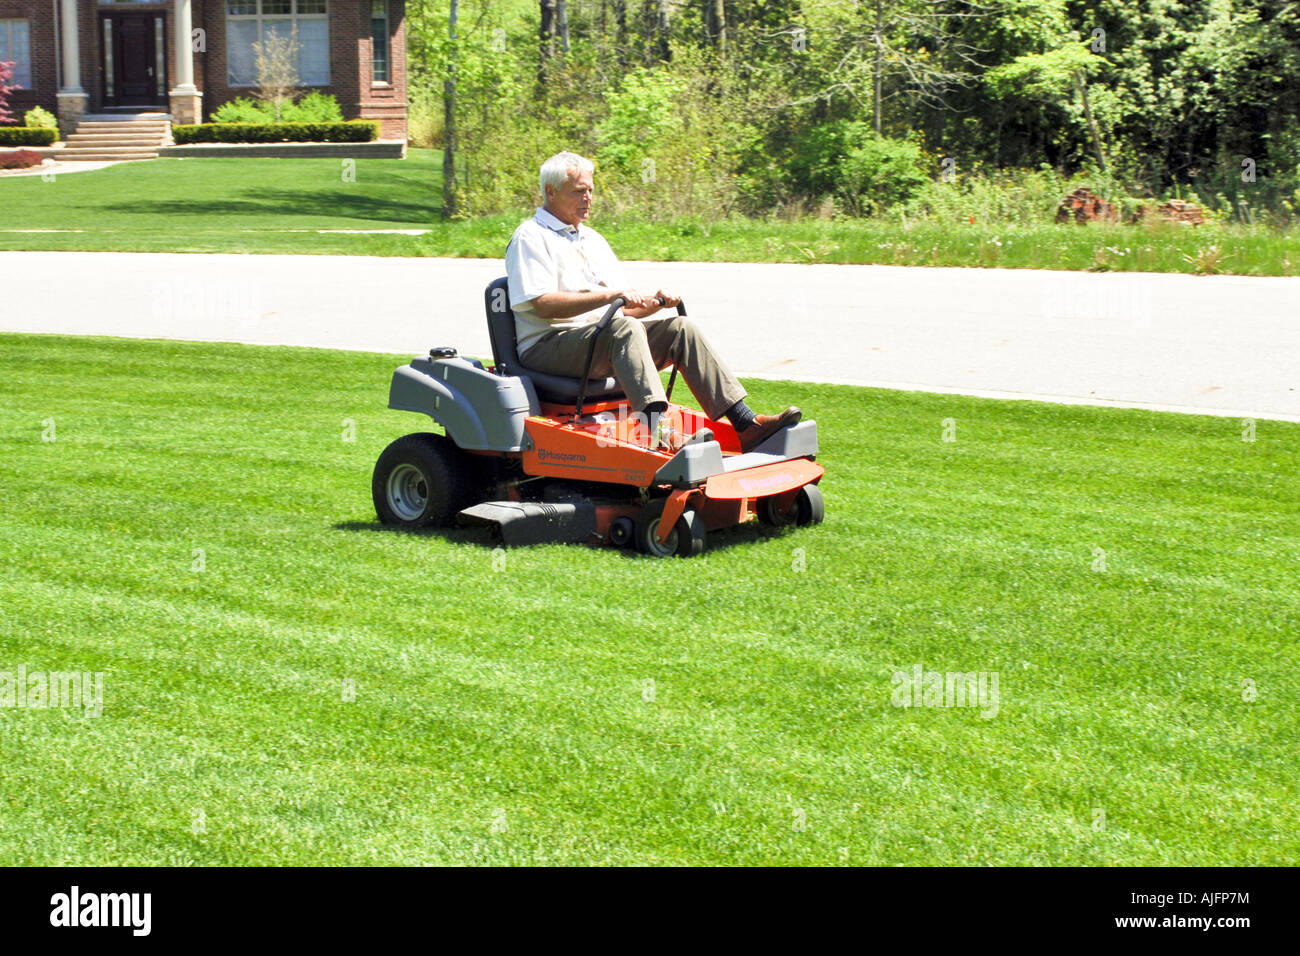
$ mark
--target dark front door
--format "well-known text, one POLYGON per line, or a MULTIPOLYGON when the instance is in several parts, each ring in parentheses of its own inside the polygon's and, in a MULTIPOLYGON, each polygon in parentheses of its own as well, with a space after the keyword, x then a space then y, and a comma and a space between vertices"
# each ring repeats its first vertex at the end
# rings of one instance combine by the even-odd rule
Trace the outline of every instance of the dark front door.
POLYGON ((105 106, 152 106, 166 104, 165 49, 166 40, 165 17, 162 13, 146 12, 113 12, 101 14, 101 46, 103 54, 105 106))

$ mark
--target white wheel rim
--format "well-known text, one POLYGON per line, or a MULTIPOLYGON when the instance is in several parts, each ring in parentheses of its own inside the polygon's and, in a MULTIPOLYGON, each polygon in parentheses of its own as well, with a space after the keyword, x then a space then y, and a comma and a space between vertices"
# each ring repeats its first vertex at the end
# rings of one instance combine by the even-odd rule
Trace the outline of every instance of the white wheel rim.
POLYGON ((398 518, 404 521, 414 521, 422 515, 426 507, 428 499, 428 487, 424 475, 415 466, 408 464, 400 464, 390 473, 386 486, 386 494, 389 507, 398 518))

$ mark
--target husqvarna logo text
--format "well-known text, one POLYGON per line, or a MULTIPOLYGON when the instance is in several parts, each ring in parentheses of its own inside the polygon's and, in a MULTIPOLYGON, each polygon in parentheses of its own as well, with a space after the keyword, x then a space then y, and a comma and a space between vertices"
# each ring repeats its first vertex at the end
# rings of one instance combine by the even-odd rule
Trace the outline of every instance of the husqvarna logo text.
POLYGON ((537 453, 539 460, 563 463, 580 462, 586 462, 586 456, 582 454, 561 452, 554 451, 544 448, 540 448, 537 453))

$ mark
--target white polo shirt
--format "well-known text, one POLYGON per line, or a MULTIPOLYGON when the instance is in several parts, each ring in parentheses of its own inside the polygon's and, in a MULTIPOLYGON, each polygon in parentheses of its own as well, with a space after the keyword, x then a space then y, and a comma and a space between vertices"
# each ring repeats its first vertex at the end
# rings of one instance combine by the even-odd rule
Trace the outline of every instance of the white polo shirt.
POLYGON ((538 208, 534 217, 521 223, 512 236, 505 254, 510 305, 515 314, 517 350, 521 355, 544 334, 555 329, 579 328, 597 321, 607 310, 607 305, 567 319, 544 319, 536 315, 531 302, 538 296, 552 292, 582 292, 605 288, 615 289, 626 285, 622 268, 606 240, 597 232, 583 223, 576 228, 562 221, 543 208, 538 208))

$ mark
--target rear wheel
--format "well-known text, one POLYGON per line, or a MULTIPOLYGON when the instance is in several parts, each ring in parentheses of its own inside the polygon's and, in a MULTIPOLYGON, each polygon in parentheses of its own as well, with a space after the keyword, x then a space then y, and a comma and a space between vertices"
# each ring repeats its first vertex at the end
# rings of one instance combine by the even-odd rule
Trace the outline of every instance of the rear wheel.
POLYGON ((817 485, 810 484, 802 487, 790 507, 784 511, 778 507, 778 496, 771 496, 759 499, 757 503, 757 515, 763 523, 777 527, 796 525, 801 526, 822 523, 825 513, 824 500, 817 485))
POLYGON ((659 557, 677 556, 681 557, 696 556, 704 551, 706 534, 703 520, 692 507, 684 510, 666 540, 662 543, 657 540, 663 510, 666 499, 657 499, 648 503, 638 516, 635 533, 637 548, 641 553, 659 557))
POLYGON ((407 528, 450 526, 457 512, 473 503, 477 464, 445 437, 429 433, 405 435, 388 446, 377 460, 372 480, 372 496, 378 517, 386 524, 407 528))

